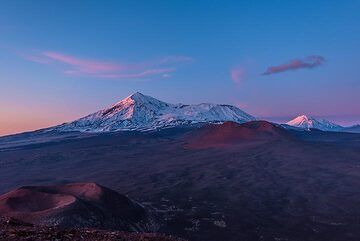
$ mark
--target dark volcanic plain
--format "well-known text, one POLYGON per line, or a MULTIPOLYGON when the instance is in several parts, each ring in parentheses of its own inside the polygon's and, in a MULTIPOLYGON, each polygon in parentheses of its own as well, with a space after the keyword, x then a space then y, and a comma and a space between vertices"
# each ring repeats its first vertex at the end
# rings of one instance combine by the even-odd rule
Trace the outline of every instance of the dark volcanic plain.
POLYGON ((58 227, 39 226, 26 223, 9 218, 0 217, 0 241, 41 241, 48 240, 71 241, 147 241, 185 241, 175 237, 169 237, 164 235, 147 233, 134 233, 115 231, 110 231, 85 228, 76 228, 62 229, 58 227))
POLYGON ((253 122, 246 125, 227 123, 220 126, 209 125, 200 128, 175 128, 154 132, 143 133, 135 132, 122 132, 103 134, 87 134, 71 133, 60 137, 55 133, 46 133, 24 134, 23 138, 16 136, 0 138, 0 194, 25 185, 50 185, 74 182, 95 182, 124 194, 141 203, 156 210, 162 221, 159 232, 197 241, 281 240, 302 241, 360 240, 360 134, 313 131, 303 132, 285 130, 266 122, 253 122))

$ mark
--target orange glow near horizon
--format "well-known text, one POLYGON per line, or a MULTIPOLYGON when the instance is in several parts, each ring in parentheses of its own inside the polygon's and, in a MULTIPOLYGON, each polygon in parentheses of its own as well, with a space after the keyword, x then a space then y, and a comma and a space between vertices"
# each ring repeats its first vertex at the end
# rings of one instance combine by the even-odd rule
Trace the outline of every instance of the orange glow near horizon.
POLYGON ((45 127, 50 126, 55 123, 45 122, 26 122, 20 121, 13 123, 15 122, 5 122, 1 121, 0 124, 0 136, 2 136, 20 133, 40 129, 45 127))
POLYGON ((12 108, 5 105, 0 107, 0 136, 2 136, 24 132, 36 130, 56 125, 73 120, 78 117, 77 116, 62 110, 55 112, 48 109, 52 108, 47 106, 39 109, 31 108, 31 106, 16 106, 12 108))

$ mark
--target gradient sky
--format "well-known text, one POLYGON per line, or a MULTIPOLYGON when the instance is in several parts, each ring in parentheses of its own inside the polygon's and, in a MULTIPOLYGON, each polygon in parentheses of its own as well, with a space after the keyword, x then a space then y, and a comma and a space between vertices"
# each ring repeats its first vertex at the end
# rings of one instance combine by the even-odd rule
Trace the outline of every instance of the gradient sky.
POLYGON ((3 0, 0 4, 0 135, 35 129, 69 121, 108 106, 132 93, 137 91, 171 103, 186 103, 211 102, 233 104, 253 115, 279 121, 303 114, 326 117, 341 124, 349 124, 360 122, 360 76, 358 68, 360 61, 360 1, 333 1, 329 0, 295 1, 184 1, 27 1, 3 0))

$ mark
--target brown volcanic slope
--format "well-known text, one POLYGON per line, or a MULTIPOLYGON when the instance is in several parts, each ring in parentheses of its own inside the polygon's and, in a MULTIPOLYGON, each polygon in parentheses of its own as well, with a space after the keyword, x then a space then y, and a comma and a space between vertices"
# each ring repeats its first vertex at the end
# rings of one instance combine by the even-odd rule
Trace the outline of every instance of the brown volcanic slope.
POLYGON ((14 219, 0 217, 0 241, 29 241, 33 240, 40 241, 46 240, 71 241, 142 241, 185 241, 174 237, 171 237, 158 234, 144 233, 131 233, 115 231, 96 230, 96 229, 79 228, 63 229, 56 227, 50 227, 27 224, 14 219))
POLYGON ((239 124, 234 122, 226 122, 222 124, 210 124, 202 127, 197 130, 192 132, 188 134, 186 140, 187 144, 186 147, 193 148, 223 147, 231 145, 242 144, 248 144, 252 142, 259 142, 281 140, 287 140, 291 138, 290 134, 285 130, 281 127, 279 127, 274 124, 264 121, 252 121, 243 124, 239 124))
POLYGON ((77 138, 43 142, 51 134, 50 141, 57 133, 45 133, 41 136, 42 144, 12 146, 19 140, 0 138, 0 192, 3 193, 19 186, 59 184, 70 182, 96 182, 128 195, 145 205, 152 205, 161 217, 159 232, 176 235, 194 241, 237 241, 241 240, 252 241, 264 240, 269 241, 358 241, 360 236, 360 134, 312 131, 300 132, 288 131, 294 138, 264 141, 248 141, 220 148, 184 148, 185 141, 199 132, 199 129, 175 128, 148 133, 126 132, 100 134, 92 136, 77 134, 77 138))
POLYGON ((0 196, 0 216, 5 216, 12 217, 25 222, 34 224, 50 226, 55 225, 61 227, 91 227, 113 229, 131 231, 142 231, 147 221, 147 213, 141 206, 130 200, 125 196, 109 189, 93 183, 74 183, 72 184, 53 186, 25 186, 0 196))

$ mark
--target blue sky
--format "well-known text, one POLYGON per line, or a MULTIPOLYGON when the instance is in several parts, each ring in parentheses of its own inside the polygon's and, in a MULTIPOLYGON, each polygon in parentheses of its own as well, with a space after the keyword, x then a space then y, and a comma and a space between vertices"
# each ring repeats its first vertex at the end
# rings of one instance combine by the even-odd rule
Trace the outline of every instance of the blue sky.
POLYGON ((253 115, 276 120, 285 119, 301 114, 323 116, 344 124, 360 122, 360 76, 356 67, 360 62, 360 1, 177 1, 0 1, 0 135, 38 128, 68 121, 105 107, 134 92, 139 91, 165 101, 187 103, 212 102, 234 104, 253 115), (282 70, 263 75, 266 70, 282 70))

